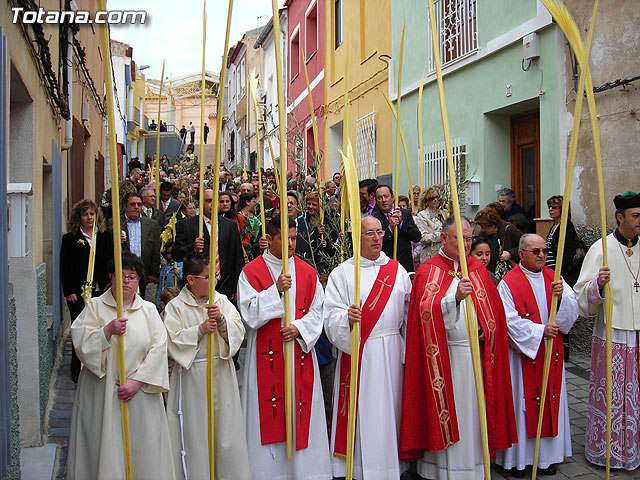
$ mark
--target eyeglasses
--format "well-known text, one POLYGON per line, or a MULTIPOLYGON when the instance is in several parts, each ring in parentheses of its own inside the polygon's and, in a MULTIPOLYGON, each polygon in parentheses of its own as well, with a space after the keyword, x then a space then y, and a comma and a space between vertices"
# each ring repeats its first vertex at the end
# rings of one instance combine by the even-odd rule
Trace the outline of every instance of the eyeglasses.
MULTIPOLYGON (((128 281, 134 282, 139 280, 140 278, 139 276, 135 275, 129 275, 123 274, 122 277, 123 282, 128 281)), ((111 278, 115 278, 115 274, 111 274, 111 278)))
POLYGON ((428 197, 427 200, 428 201, 438 200, 436 199, 440 198, 436 196, 434 197, 428 197))
POLYGON ((374 238, 375 236, 382 237, 386 234, 385 233, 384 230, 379 229, 381 230, 373 230, 362 232, 362 236, 363 235, 368 238, 374 238))
MULTIPOLYGON (((472 243, 473 239, 473 237, 463 237, 464 244, 465 243, 472 243)), ((446 234, 448 236, 455 240, 457 242, 458 239, 457 236, 446 234)))
POLYGON ((546 256, 549 252, 549 249, 547 248, 534 248, 529 250, 525 249, 521 249, 524 251, 530 252, 534 255, 536 256, 540 254, 541 253, 546 256))
POLYGON ((191 275, 195 278, 200 279, 204 279, 208 280, 209 279, 209 275, 204 276, 198 275, 191 275))

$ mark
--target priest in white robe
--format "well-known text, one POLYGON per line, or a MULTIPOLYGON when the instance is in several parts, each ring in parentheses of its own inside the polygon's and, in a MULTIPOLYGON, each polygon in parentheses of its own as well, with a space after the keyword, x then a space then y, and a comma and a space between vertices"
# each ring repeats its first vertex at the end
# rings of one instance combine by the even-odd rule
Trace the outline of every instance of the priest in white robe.
POLYGON ((323 398, 317 358, 313 347, 322 332, 322 307, 324 296, 323 290, 312 267, 293 255, 297 236, 294 221, 289 219, 289 232, 280 232, 280 215, 275 215, 267 225, 268 251, 245 266, 240 276, 238 286, 238 303, 241 316, 249 329, 241 401, 246 424, 246 433, 252 479, 331 479, 332 475, 323 398), (293 342, 292 375, 292 387, 294 415, 293 424, 293 445, 291 459, 286 457, 284 374, 284 342, 293 342), (290 293, 290 327, 284 328, 284 313, 283 292, 288 289, 290 293), (288 242, 289 262, 287 275, 282 274, 282 238, 288 242))
POLYGON ((333 270, 329 277, 325 294, 324 313, 325 330, 330 341, 339 351, 336 374, 334 380, 332 425, 331 438, 331 450, 333 454, 333 477, 346 476, 346 427, 348 418, 351 341, 351 329, 353 322, 361 322, 361 350, 353 476, 358 479, 383 480, 400 477, 404 469, 398 454, 402 397, 405 327, 411 291, 411 281, 404 267, 381 251, 384 234, 379 219, 366 215, 362 220, 360 287, 361 306, 354 304, 354 258, 350 258, 333 270))
MULTIPOLYGON (((167 360, 167 340, 166 331, 154 304, 145 301, 135 293, 144 272, 143 261, 128 251, 122 254, 123 296, 124 317, 117 318, 117 304, 111 289, 100 296, 88 300, 84 310, 71 326, 71 333, 76 352, 83 365, 79 378, 71 425, 67 465, 67 479, 126 479, 122 434, 120 400, 128 405, 132 476, 136 479, 174 479, 174 474, 167 421, 162 395, 169 387, 167 360), (117 359, 117 342, 120 334, 124 342, 126 385, 118 386, 117 359)), ((110 282, 115 283, 113 263, 110 269, 110 282)))
POLYGON ((539 415, 536 395, 540 395, 542 381, 537 381, 536 374, 540 374, 544 362, 545 348, 550 348, 552 339, 556 339, 553 346, 551 367, 543 423, 551 431, 541 434, 538 461, 538 472, 547 475, 555 475, 557 465, 572 455, 569 413, 565 377, 563 344, 558 332, 565 335, 569 332, 578 316, 578 304, 572 288, 562 280, 554 282, 554 271, 545 266, 547 250, 545 239, 535 234, 525 234, 520 238, 519 249, 520 263, 503 278, 498 287, 504 305, 510 342, 509 355, 513 396, 519 442, 508 449, 497 452, 496 463, 506 469, 512 469, 512 476, 523 479, 526 466, 533 465, 536 433, 539 415), (555 325, 549 323, 549 311, 551 304, 552 294, 560 296, 555 325))
POLYGON ((606 466, 606 338, 604 308, 604 285, 609 281, 613 302, 612 368, 613 390, 611 450, 611 467, 633 470, 640 466, 640 393, 638 372, 640 361, 639 344, 640 320, 640 247, 638 240, 640 232, 640 194, 629 192, 614 198, 618 228, 607 237, 608 267, 603 267, 602 240, 595 241, 586 255, 575 289, 578 298, 581 316, 596 315, 592 340, 591 370, 587 429, 585 435, 585 457, 593 464, 606 466))
POLYGON ((207 355, 208 335, 213 335, 214 345, 214 403, 215 479, 249 480, 248 455, 236 373, 232 357, 239 349, 244 337, 245 329, 238 312, 225 295, 215 292, 215 303, 208 306, 209 288, 209 260, 205 254, 190 254, 184 259, 183 274, 187 283, 178 296, 167 304, 165 311, 165 326, 169 337, 168 350, 173 363, 167 407, 167 413, 176 479, 189 479, 208 478, 209 462, 207 395, 207 355))

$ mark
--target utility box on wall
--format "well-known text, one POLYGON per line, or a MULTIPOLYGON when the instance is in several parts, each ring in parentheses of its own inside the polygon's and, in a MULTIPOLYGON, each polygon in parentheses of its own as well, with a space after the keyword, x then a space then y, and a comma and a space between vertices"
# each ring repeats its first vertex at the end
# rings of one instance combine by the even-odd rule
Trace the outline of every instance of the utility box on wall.
POLYGON ((32 183, 9 183, 7 186, 8 208, 9 209, 8 236, 9 257, 24 257, 28 256, 27 231, 28 207, 28 197, 32 195, 32 183))

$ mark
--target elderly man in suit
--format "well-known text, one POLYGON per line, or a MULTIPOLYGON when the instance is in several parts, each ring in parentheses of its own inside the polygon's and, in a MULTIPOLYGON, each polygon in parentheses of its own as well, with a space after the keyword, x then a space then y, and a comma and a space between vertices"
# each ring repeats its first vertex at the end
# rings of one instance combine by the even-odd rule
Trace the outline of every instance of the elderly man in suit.
MULTIPOLYGON (((157 282, 160 270, 160 251, 161 241, 160 236, 161 232, 160 227, 156 221, 142 215, 142 197, 137 193, 130 193, 123 200, 124 213, 121 217, 121 241, 124 249, 128 250, 141 258, 144 264, 145 276, 139 283, 140 295, 144 299, 147 284, 157 282)), ((109 227, 112 229, 112 222, 109 227)))
MULTIPOLYGON (((235 222, 224 217, 218 215, 218 255, 220 262, 220 277, 216 283, 216 290, 235 301, 238 279, 241 271, 244 266, 244 256, 239 232, 235 222)), ((204 221, 203 234, 204 238, 199 238, 199 215, 178 222, 176 229, 176 237, 172 252, 173 259, 180 262, 187 254, 197 250, 202 250, 208 255, 210 246, 209 246, 211 226, 212 202, 213 190, 207 189, 204 193, 203 223, 204 221)))
POLYGON ((413 263, 411 242, 419 242, 421 238, 421 234, 414 221, 410 210, 403 210, 398 208, 394 208, 394 199, 393 192, 390 186, 382 184, 377 186, 375 191, 376 205, 371 214, 381 222, 382 228, 385 232, 383 243, 383 252, 390 258, 394 258, 393 252, 395 229, 398 228, 397 256, 396 260, 409 272, 414 272, 413 263))
POLYGON ((140 192, 142 199, 142 216, 155 220, 162 230, 166 225, 165 216, 163 212, 157 209, 156 204, 156 198, 155 189, 152 187, 144 187, 140 192))

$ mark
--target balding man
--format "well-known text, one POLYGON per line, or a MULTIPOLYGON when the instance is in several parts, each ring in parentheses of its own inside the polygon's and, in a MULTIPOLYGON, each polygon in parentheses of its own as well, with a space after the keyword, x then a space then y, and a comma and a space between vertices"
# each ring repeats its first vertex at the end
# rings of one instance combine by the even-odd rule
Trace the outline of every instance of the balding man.
POLYGON ((568 333, 578 316, 578 304, 572 288, 562 280, 554 282, 554 271, 545 266, 548 249, 543 238, 535 234, 525 234, 520 239, 518 253, 522 261, 503 277, 498 289, 504 305, 510 342, 509 354, 514 404, 519 442, 506 450, 497 453, 496 463, 507 469, 512 469, 512 476, 522 479, 525 475, 525 466, 532 465, 539 414, 539 401, 542 388, 542 369, 546 348, 552 348, 552 360, 542 426, 538 463, 539 472, 546 475, 555 475, 556 465, 572 454, 568 405, 564 369, 564 355, 562 335, 568 333), (549 323, 552 295, 560 296, 555 325, 549 323))
POLYGON ((461 278, 457 235, 455 221, 451 216, 443 224, 441 236, 442 249, 418 269, 413 286, 407 328, 404 393, 403 398, 400 459, 410 461, 417 460, 417 472, 423 477, 433 479, 466 478, 483 478, 483 457, 479 413, 468 337, 465 319, 466 309, 465 297, 471 295, 473 309, 478 321, 478 332, 481 351, 488 431, 489 452, 509 448, 517 439, 512 397, 503 393, 511 391, 508 355, 508 340, 506 322, 500 296, 484 265, 469 255, 472 233, 468 220, 462 219, 462 232, 468 268, 468 278, 461 278))
POLYGON ((364 216, 361 221, 360 306, 354 303, 354 257, 350 258, 333 270, 329 277, 325 294, 324 315, 325 330, 329 339, 339 350, 338 363, 334 384, 331 442, 334 477, 344 477, 346 473, 346 450, 351 348, 351 327, 358 321, 361 325, 360 364, 354 466, 354 477, 380 479, 399 478, 403 471, 398 457, 399 433, 403 382, 404 334, 412 284, 406 271, 398 262, 391 259, 382 251, 384 232, 379 220, 371 216, 364 216))
MULTIPOLYGON (((244 257, 239 233, 236 224, 230 220, 220 215, 217 217, 218 233, 219 278, 216 284, 216 290, 230 298, 235 299, 238 279, 244 263, 244 257)), ((182 261, 186 255, 195 251, 202 251, 208 256, 210 249, 209 243, 212 217, 212 199, 213 191, 207 188, 204 192, 203 211, 203 237, 198 237, 199 231, 199 215, 178 222, 176 228, 176 239, 172 251, 173 260, 182 261)))
POLYGON ((240 185, 240 194, 251 193, 253 193, 254 188, 252 183, 248 182, 245 182, 240 185))

